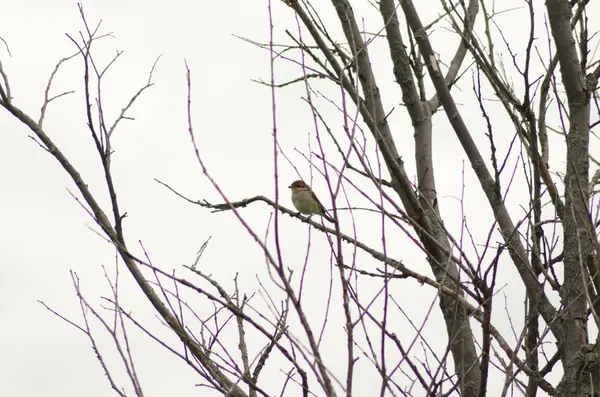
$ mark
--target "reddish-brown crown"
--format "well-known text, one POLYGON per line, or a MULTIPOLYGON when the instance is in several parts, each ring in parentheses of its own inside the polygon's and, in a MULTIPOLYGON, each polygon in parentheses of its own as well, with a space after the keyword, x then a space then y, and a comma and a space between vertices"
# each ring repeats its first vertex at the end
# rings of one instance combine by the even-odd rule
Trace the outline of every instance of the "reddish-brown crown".
POLYGON ((291 188, 308 188, 308 186, 305 182, 301 180, 298 180, 294 182, 288 187, 291 188))

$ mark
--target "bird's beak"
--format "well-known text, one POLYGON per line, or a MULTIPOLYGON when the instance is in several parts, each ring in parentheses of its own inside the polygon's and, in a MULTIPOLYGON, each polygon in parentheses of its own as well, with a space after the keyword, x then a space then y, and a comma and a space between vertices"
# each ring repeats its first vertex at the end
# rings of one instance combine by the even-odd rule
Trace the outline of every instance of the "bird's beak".
POLYGON ((290 186, 287 187, 291 189, 292 187, 292 186, 291 184, 290 186))

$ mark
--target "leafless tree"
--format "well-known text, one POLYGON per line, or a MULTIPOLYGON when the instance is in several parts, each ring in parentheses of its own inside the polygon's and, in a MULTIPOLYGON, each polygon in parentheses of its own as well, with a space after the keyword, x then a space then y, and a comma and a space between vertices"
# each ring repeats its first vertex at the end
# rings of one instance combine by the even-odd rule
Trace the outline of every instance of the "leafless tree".
MULTIPOLYGON (((148 255, 136 255, 124 238, 123 214, 111 173, 112 135, 140 94, 152 85, 152 66, 147 84, 135 94, 112 124, 102 112, 102 77, 117 58, 102 67, 94 61, 93 43, 103 37, 99 29, 90 27, 81 10, 85 34, 71 39, 77 50, 73 57, 83 59, 88 128, 97 149, 111 204, 103 209, 69 159, 58 149, 42 124, 49 104, 69 92, 50 96, 53 78, 66 58, 60 61, 52 73, 38 122, 22 111, 12 99, 8 76, 0 64, 0 106, 31 129, 38 144, 59 162, 78 188, 77 197, 114 247, 123 263, 156 311, 181 342, 164 341, 129 314, 118 294, 118 273, 107 279, 112 292, 104 311, 92 307, 85 298, 76 274, 72 277, 82 308, 83 326, 63 317, 94 341, 87 317, 97 317, 114 340, 136 395, 144 395, 129 347, 125 323, 133 324, 193 368, 208 386, 227 396, 298 395, 352 396, 358 374, 356 360, 367 360, 378 377, 372 395, 445 396, 528 395, 599 396, 600 261, 596 230, 600 224, 596 186, 600 181, 598 163, 590 151, 590 139, 599 124, 598 84, 600 64, 597 48, 600 17, 585 0, 524 0, 520 8, 504 9, 501 2, 440 0, 440 17, 426 24, 420 4, 407 0, 360 3, 379 13, 378 31, 367 32, 349 0, 333 0, 329 3, 285 0, 288 15, 295 15, 297 26, 288 26, 286 43, 276 43, 272 9, 282 5, 269 2, 271 42, 246 41, 271 55, 270 79, 259 81, 273 92, 273 125, 274 195, 231 199, 206 166, 194 133, 192 72, 187 67, 189 132, 199 165, 222 199, 219 203, 188 197, 165 181, 157 182, 190 203, 235 217, 263 252, 270 279, 261 284, 268 311, 255 302, 254 291, 245 291, 236 278, 234 291, 192 265, 187 268, 197 278, 192 282, 154 266, 148 255), (333 363, 323 355, 322 337, 326 323, 319 331, 310 320, 310 307, 303 305, 303 276, 289 271, 279 228, 284 214, 310 225, 312 233, 327 240, 331 252, 332 280, 340 285, 326 307, 342 316, 347 349, 337 358, 346 364, 343 372, 332 371, 333 363), (307 106, 304 116, 314 119, 314 147, 310 153, 301 153, 307 165, 328 188, 331 214, 336 221, 330 226, 287 208, 280 189, 279 164, 290 160, 278 134, 275 92, 301 84, 307 106), (487 201, 480 206, 493 217, 485 236, 472 235, 467 220, 453 226, 441 209, 436 183, 447 171, 434 157, 435 136, 454 133, 472 170, 487 201), (446 327, 444 350, 429 346, 422 330, 436 325, 428 317, 407 334, 392 319, 403 314, 401 290, 408 283, 425 285, 437 294, 438 308, 423 306, 423 311, 440 311, 446 327), (510 285, 522 289, 527 298, 522 327, 505 328, 494 323, 504 313, 497 278, 515 272, 510 285), (262 202, 275 209, 265 236, 248 224, 243 211, 262 202), (412 176, 399 141, 400 117, 408 117, 414 129, 412 176), (505 38, 511 22, 500 15, 526 16, 529 34, 518 43, 505 38), (381 250, 359 236, 357 214, 367 212, 369 225, 378 225, 381 250), (438 31, 448 32, 458 39, 452 57, 444 58, 434 39, 438 31), (396 254, 398 244, 411 244, 429 266, 428 271, 396 254), (276 67, 281 60, 298 66, 299 76, 284 82, 275 80, 276 67), (380 91, 381 82, 394 80, 403 94, 386 104, 380 91), (187 302, 189 292, 212 305, 213 311, 205 316, 187 302), (475 113, 487 127, 486 132, 474 131, 466 115, 475 113), (374 298, 359 292, 364 279, 378 287, 374 298), (285 374, 280 382, 259 378, 264 370, 285 374), (333 6, 337 20, 322 20, 321 9, 333 6), (371 48, 380 42, 388 46, 387 60, 371 48), (499 113, 512 124, 512 131, 502 131, 499 113), (505 377, 498 390, 490 388, 492 377, 505 377), (512 188, 514 178, 525 180, 526 189, 512 188), (459 106, 458 88, 470 104, 459 106), (233 328, 236 340, 224 335, 233 328)), ((124 387, 116 385, 96 345, 92 344, 115 392, 125 396, 124 387)))

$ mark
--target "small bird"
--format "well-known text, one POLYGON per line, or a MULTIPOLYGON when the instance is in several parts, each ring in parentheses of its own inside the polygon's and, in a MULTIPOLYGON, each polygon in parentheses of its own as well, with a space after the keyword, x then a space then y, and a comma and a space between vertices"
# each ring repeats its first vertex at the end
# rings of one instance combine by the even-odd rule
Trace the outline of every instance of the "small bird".
POLYGON ((317 197, 310 187, 302 180, 297 180, 288 187, 292 190, 292 202, 297 210, 301 213, 309 216, 315 214, 320 215, 333 224, 334 220, 330 217, 317 197))

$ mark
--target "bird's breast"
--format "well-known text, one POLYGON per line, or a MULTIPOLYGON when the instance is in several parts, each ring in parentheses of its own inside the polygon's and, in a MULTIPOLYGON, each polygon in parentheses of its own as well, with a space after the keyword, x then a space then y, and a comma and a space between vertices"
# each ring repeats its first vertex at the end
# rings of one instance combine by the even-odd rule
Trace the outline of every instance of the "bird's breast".
POLYGON ((292 195, 292 201, 297 210, 303 214, 308 215, 318 213, 317 204, 312 198, 310 192, 301 191, 303 192, 298 192, 292 195))

